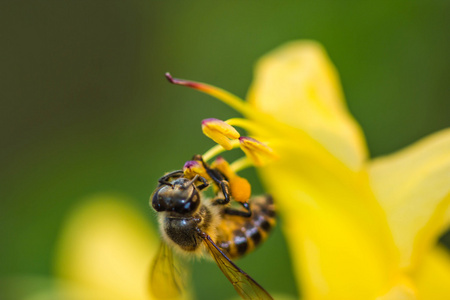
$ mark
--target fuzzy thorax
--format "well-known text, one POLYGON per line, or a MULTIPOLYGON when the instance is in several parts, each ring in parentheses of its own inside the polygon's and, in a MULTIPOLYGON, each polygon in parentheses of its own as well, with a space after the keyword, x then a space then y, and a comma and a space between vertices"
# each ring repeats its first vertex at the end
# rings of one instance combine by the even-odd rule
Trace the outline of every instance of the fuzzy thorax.
POLYGON ((171 212, 162 212, 158 213, 158 219, 160 226, 161 235, 165 243, 166 243, 182 255, 189 256, 202 256, 206 251, 202 237, 197 233, 197 228, 211 237, 212 240, 216 240, 217 234, 217 228, 222 220, 220 212, 220 207, 212 205, 211 199, 202 199, 202 203, 196 212, 190 215, 183 215, 171 212))

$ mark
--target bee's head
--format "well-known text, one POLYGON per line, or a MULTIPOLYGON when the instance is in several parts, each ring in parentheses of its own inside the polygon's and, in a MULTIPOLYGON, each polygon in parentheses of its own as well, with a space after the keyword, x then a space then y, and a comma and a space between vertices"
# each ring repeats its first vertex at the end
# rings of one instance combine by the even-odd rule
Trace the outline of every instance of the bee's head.
POLYGON ((190 180, 184 177, 180 177, 169 184, 162 184, 157 188, 151 197, 151 205, 157 212, 161 212, 165 211, 170 212, 175 212, 181 214, 187 214, 195 212, 199 206, 200 202, 200 195, 192 180, 190 180))

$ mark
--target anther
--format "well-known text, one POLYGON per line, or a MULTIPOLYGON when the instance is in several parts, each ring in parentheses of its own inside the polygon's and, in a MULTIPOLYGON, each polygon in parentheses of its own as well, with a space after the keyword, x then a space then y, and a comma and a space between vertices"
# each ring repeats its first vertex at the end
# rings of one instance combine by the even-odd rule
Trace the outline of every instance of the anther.
POLYGON ((189 161, 187 161, 183 167, 184 176, 187 178, 191 179, 195 177, 196 176, 201 176, 207 178, 209 177, 206 171, 201 162, 193 160, 189 161))
POLYGON ((248 158, 252 160, 253 164, 256 166, 262 166, 273 160, 279 158, 272 149, 265 144, 253 138, 247 137, 240 137, 239 139, 241 148, 248 158))
POLYGON ((227 150, 231 150, 233 148, 230 140, 239 139, 240 135, 233 126, 228 124, 223 121, 213 118, 209 118, 202 121, 202 130, 205 135, 213 140, 227 150))

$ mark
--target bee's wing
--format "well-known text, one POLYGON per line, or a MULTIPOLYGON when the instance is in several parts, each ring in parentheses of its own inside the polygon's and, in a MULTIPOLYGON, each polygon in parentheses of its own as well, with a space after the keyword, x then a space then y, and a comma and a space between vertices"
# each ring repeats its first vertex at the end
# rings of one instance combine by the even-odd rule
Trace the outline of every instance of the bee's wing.
POLYGON ((174 259, 172 251, 165 242, 161 242, 159 250, 155 257, 151 268, 150 281, 150 290, 153 296, 157 299, 177 299, 181 297, 182 289, 182 280, 180 270, 174 259))
POLYGON ((229 259, 218 247, 212 240, 209 235, 205 235, 203 240, 206 244, 207 248, 221 270, 228 279, 231 282, 238 293, 243 299, 253 300, 257 299, 266 300, 273 300, 269 293, 246 273, 242 270, 229 259))

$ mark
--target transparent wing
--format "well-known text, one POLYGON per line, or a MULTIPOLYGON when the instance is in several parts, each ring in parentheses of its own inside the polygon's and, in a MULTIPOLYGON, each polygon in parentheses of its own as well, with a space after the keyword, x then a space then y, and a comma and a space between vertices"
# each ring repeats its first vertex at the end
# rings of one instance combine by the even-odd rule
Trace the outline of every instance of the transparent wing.
POLYGON ((218 247, 211 239, 206 233, 203 240, 207 248, 221 270, 231 283, 238 293, 243 299, 253 300, 257 299, 266 300, 273 299, 268 292, 247 274, 231 261, 218 247))
POLYGON ((155 257, 151 268, 150 281, 150 290, 153 296, 157 299, 176 299, 181 298, 182 290, 182 277, 179 268, 174 259, 172 250, 162 241, 158 252, 155 257))

